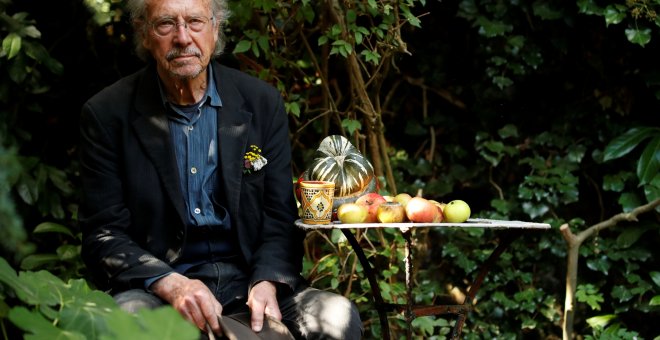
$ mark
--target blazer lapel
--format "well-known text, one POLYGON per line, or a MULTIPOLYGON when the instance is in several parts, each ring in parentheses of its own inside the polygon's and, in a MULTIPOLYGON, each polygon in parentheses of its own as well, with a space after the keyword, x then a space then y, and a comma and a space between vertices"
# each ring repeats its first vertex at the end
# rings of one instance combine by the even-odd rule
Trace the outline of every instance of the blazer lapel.
POLYGON ((223 182, 227 200, 226 201, 227 207, 233 216, 238 216, 240 191, 241 185, 243 166, 243 159, 247 144, 249 127, 253 113, 243 110, 244 102, 243 97, 229 77, 221 77, 222 67, 216 63, 213 66, 215 77, 216 85, 222 101, 222 107, 219 113, 218 120, 218 132, 219 140, 220 160, 223 182))
POLYGON ((133 123, 134 131, 144 148, 146 153, 155 167, 162 181, 169 198, 173 203, 182 221, 185 221, 185 203, 180 188, 180 181, 177 169, 175 156, 171 141, 167 116, 161 99, 155 72, 155 67, 150 66, 140 82, 136 96, 135 105, 138 115, 133 123))

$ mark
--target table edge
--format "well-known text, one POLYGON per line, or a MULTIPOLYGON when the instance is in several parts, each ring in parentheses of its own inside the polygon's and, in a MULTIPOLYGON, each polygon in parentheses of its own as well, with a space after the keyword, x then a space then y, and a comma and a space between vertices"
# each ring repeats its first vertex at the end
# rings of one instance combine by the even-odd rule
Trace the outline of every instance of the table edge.
POLYGON ((438 223, 416 223, 412 222, 394 223, 366 223, 344 224, 338 221, 331 222, 330 224, 304 224, 301 219, 295 220, 295 225, 299 228, 307 230, 328 229, 359 229, 382 228, 397 228, 406 230, 411 228, 428 227, 434 227, 445 228, 449 227, 462 228, 482 228, 505 229, 537 229, 544 230, 551 229, 550 224, 534 222, 485 219, 474 218, 462 223, 448 223, 444 222, 438 223))

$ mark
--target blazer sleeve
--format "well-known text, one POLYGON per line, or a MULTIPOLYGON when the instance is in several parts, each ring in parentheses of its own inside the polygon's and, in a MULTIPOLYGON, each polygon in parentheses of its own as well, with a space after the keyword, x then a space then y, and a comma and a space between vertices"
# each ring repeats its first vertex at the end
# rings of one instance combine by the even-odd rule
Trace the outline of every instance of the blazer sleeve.
POLYGON ((83 105, 81 114, 80 137, 80 163, 83 198, 80 207, 80 220, 83 234, 82 257, 96 284, 101 289, 123 290, 143 286, 145 278, 157 276, 172 270, 170 266, 144 249, 135 241, 139 233, 139 229, 132 225, 132 215, 125 202, 127 195, 125 191, 124 154, 122 145, 126 128, 126 120, 113 113, 126 109, 117 100, 112 101, 113 96, 106 95, 93 98, 83 105))

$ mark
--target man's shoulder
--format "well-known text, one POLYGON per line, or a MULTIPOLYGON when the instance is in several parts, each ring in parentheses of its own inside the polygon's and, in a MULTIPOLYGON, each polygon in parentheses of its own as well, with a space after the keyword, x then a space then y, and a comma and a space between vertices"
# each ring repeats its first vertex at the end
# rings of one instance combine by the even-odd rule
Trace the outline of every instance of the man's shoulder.
POLYGON ((88 100, 88 103, 97 102, 109 102, 117 105, 119 100, 132 98, 132 94, 138 85, 137 85, 144 76, 147 69, 145 66, 144 68, 140 69, 129 75, 122 77, 99 91, 88 100))

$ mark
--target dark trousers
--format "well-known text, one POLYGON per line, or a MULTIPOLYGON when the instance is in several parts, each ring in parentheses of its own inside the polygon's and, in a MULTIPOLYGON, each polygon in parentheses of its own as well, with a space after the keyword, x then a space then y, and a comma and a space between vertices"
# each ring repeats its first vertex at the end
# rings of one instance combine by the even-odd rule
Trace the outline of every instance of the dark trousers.
MULTIPOLYGON (((360 339, 363 331, 358 311, 355 305, 341 295, 304 286, 298 288, 292 292, 278 292, 278 301, 282 317, 282 321, 297 339, 360 339)), ((223 307, 223 313, 228 315, 248 312, 247 303, 249 278, 236 264, 218 262, 200 265, 189 269, 184 275, 192 279, 197 279, 205 283, 213 293, 223 307)), ((141 308, 156 308, 166 303, 156 296, 142 289, 135 289, 122 292, 114 296, 120 307, 130 312, 134 312, 141 308)))

